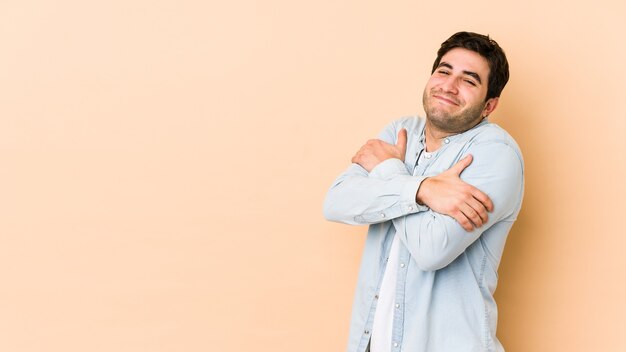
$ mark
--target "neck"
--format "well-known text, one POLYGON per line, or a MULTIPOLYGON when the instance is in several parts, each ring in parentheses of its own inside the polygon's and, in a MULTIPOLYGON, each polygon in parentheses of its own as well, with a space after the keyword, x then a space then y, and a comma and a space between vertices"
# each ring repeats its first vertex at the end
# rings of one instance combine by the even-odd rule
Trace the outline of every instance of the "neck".
POLYGON ((438 149, 441 145, 443 140, 447 137, 454 134, 454 133, 443 131, 439 129, 434 126, 427 119, 424 133, 425 137, 426 151, 428 152, 432 152, 438 149))
POLYGON ((455 132, 445 131, 433 125, 427 117, 424 134, 425 136, 426 151, 431 152, 437 150, 441 145, 443 140, 449 136, 465 132, 473 128, 486 118, 482 117, 475 120, 474 124, 468 128, 455 132))

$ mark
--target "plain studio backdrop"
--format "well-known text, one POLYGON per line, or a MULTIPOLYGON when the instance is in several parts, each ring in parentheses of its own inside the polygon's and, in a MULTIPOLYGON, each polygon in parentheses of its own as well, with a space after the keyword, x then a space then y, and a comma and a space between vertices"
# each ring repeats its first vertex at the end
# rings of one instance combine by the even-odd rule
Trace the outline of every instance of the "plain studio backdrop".
POLYGON ((359 147, 393 119, 422 112, 421 95, 439 44, 456 31, 467 30, 492 35, 508 53, 512 77, 491 120, 509 130, 519 143, 526 160, 526 193, 522 212, 509 237, 500 269, 498 335, 508 351, 626 351, 626 269, 625 240, 626 150, 624 106, 626 7, 623 1, 426 2, 237 0, 233 1, 118 0, 94 2, 71 0, 2 0, 0 10, 0 352, 164 351, 340 351, 345 349, 353 291, 366 229, 325 222, 321 209, 325 192, 359 147))

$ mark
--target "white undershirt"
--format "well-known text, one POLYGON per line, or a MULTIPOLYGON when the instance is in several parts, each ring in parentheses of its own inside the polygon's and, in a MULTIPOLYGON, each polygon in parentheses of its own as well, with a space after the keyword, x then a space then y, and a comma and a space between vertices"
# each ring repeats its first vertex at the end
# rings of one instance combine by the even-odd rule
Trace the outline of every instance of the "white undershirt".
MULTIPOLYGON (((371 352, 391 352, 394 307, 399 261, 399 257, 400 239, 394 235, 385 271, 378 296, 378 302, 373 323, 370 347, 371 352)), ((423 158, 430 159, 434 153, 423 150, 419 155, 417 163, 419 164, 423 158)))
POLYGON ((391 346, 395 295, 395 288, 397 280, 400 241, 398 236, 394 236, 391 247, 387 264, 379 293, 378 303, 376 308, 372 330, 370 349, 371 352, 381 352, 390 351, 391 346))

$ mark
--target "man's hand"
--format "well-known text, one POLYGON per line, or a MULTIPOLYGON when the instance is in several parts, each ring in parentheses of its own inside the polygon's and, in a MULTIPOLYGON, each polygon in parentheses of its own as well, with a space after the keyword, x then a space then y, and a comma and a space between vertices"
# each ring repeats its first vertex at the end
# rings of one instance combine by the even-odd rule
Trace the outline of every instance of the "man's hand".
POLYGON ((407 129, 401 129, 398 134, 398 137, 396 145, 390 144, 380 140, 376 139, 369 140, 365 145, 364 144, 351 160, 352 162, 360 165, 369 172, 376 166, 385 160, 392 158, 396 158, 404 161, 407 143, 407 129))
POLYGON ((491 200, 487 195, 476 188, 462 181, 459 176, 464 169, 472 163, 472 156, 468 155, 448 170, 436 176, 425 179, 421 184, 416 195, 416 201, 420 204, 425 204, 434 211, 443 214, 451 216, 467 231, 471 231, 475 228, 480 227, 486 223, 488 219, 487 212, 493 211, 493 204, 491 200))

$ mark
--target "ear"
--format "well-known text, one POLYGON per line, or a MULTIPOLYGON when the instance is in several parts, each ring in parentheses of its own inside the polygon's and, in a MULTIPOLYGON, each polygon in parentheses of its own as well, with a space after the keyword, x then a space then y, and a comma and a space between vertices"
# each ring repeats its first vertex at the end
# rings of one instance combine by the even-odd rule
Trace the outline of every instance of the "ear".
POLYGON ((495 98, 490 98, 486 103, 481 116, 486 117, 490 115, 496 108, 498 104, 499 100, 499 97, 493 97, 495 98))

